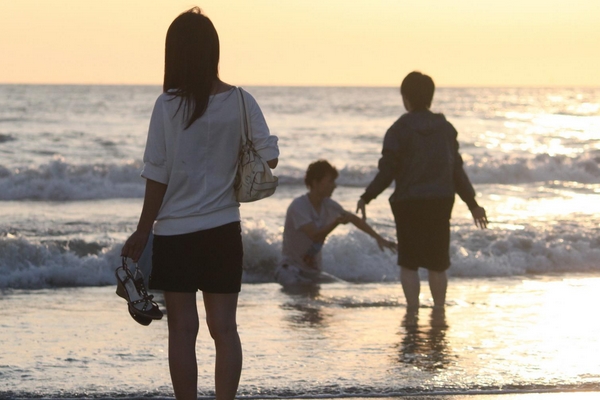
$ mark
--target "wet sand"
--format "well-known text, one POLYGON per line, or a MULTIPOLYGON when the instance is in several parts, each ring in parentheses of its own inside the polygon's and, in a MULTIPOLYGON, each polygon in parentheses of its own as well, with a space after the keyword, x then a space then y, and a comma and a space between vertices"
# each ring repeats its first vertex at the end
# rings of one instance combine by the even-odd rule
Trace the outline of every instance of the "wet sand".
MULTIPOLYGON (((552 278, 453 279, 449 291, 449 303, 445 315, 437 316, 426 297, 418 315, 408 319, 399 284, 325 284, 318 293, 296 294, 285 292, 276 284, 245 285, 240 297, 238 320, 245 356, 239 399, 288 399, 369 398, 526 400, 599 399, 600 364, 595 356, 600 348, 600 321, 590 318, 586 304, 593 304, 600 289, 600 278, 588 276, 552 278)), ((135 323, 126 311, 126 303, 114 293, 114 287, 93 287, 37 290, 12 290, 0 292, 1 319, 0 326, 0 398, 156 398, 172 398, 172 389, 168 372, 166 317, 145 327, 135 323)), ((199 398, 210 399, 213 391, 214 347, 203 323, 197 346, 199 364, 199 398)), ((204 310, 200 295, 197 308, 204 310)), ((155 299, 164 307, 161 296, 155 299)))

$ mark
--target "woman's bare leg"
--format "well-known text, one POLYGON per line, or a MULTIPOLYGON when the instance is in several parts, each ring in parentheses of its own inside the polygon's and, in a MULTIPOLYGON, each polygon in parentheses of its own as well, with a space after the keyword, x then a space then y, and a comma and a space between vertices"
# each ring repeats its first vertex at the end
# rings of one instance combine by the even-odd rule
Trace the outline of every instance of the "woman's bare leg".
POLYGON ((242 350, 239 336, 237 331, 236 312, 237 308, 238 294, 225 294, 203 293, 207 322, 211 336, 214 340, 216 349, 215 382, 215 391, 217 400, 231 400, 235 398, 241 373, 242 365, 242 350))
POLYGON ((196 293, 164 292, 166 304, 169 335, 169 362, 170 372, 176 400, 197 400, 197 377, 196 342, 199 326, 199 322, 196 303, 196 293))

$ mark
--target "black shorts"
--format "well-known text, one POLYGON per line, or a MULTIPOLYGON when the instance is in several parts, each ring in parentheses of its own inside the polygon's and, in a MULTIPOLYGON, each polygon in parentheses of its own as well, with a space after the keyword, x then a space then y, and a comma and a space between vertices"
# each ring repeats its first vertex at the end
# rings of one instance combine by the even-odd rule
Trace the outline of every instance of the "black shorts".
POLYGON ((454 198, 447 198, 443 199, 430 199, 410 200, 390 203, 395 218, 398 244, 398 265, 407 269, 416 270, 421 267, 434 271, 442 272, 448 269, 450 265, 449 251, 450 233, 450 221, 454 198))
POLYGON ((154 235, 152 262, 152 272, 150 278, 150 289, 161 290, 172 292, 195 292, 199 290, 209 293, 239 293, 241 288, 243 257, 243 251, 240 222, 234 222, 222 226, 186 234, 168 236, 154 235))

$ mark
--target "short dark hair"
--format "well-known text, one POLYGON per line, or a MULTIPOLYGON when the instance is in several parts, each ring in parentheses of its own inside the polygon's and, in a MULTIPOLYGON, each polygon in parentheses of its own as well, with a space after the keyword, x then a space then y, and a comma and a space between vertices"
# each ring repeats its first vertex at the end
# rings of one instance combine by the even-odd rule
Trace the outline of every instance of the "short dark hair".
POLYGON ((203 115, 207 108, 213 85, 218 79, 218 68, 220 51, 218 34, 210 19, 204 15, 199 7, 194 7, 178 16, 171 24, 167 32, 165 47, 165 69, 163 85, 163 92, 171 91, 180 101, 178 111, 183 105, 186 122, 186 130, 191 124, 203 115))
POLYGON ((332 175, 335 180, 338 176, 338 170, 327 161, 322 159, 310 164, 307 169, 305 177, 305 183, 307 187, 310 187, 313 182, 322 180, 326 175, 332 175))
POLYGON ((402 82, 400 89, 400 93, 409 101, 411 106, 415 111, 427 109, 431 107, 435 86, 431 77, 422 73, 417 71, 413 71, 406 76, 402 82))

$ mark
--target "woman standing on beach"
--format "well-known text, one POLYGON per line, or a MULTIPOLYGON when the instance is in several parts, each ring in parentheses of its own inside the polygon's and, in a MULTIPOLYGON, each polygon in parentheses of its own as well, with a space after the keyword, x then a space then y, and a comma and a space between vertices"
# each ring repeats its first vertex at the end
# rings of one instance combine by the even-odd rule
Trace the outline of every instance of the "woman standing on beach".
MULTIPOLYGON (((239 205, 235 198, 233 186, 241 140, 241 118, 236 89, 218 78, 219 39, 212 22, 196 7, 178 16, 169 27, 166 38, 163 93, 158 97, 152 114, 144 157, 143 176, 146 180, 146 189, 142 211, 137 229, 123 246, 122 255, 138 261, 153 229, 154 235, 150 289, 163 290, 168 314, 169 346, 169 366, 176 399, 197 399, 197 367, 195 344, 200 325, 196 303, 196 290, 202 290, 208 328, 216 346, 215 387, 216 399, 234 399, 237 390, 242 364, 242 354, 236 319, 237 300, 241 285, 243 252, 241 235, 239 205)), ((249 94, 245 93, 252 126, 254 147, 272 169, 276 167, 279 154, 276 137, 271 135, 258 104, 249 94)))

